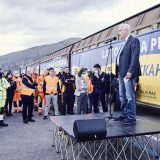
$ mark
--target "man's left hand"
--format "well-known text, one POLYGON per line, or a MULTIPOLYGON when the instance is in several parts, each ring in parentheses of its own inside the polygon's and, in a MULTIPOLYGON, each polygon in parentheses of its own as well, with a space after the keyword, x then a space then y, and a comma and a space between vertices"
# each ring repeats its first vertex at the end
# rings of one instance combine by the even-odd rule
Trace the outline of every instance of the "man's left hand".
POLYGON ((132 75, 132 73, 128 72, 127 73, 125 78, 128 79, 130 79, 132 75))

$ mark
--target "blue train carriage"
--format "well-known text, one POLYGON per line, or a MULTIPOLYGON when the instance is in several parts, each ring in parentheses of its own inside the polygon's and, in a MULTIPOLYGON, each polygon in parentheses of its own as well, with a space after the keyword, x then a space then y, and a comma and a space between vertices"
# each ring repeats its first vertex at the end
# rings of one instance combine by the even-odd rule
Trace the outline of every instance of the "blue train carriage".
MULTIPOLYGON (((137 36, 137 37, 140 41, 141 46, 140 55, 140 60, 142 75, 139 79, 139 83, 137 93, 137 100, 140 102, 150 104, 159 107, 160 105, 160 30, 155 30, 142 35, 137 36)), ((102 67, 103 72, 105 69, 106 63, 109 67, 111 64, 111 55, 109 52, 109 46, 107 43, 107 45, 86 51, 71 55, 72 72, 73 72, 75 68, 79 68, 81 66, 87 67, 92 69, 94 64, 99 63, 102 67), (107 59, 108 59, 108 63, 107 63, 107 59)), ((121 41, 113 43, 112 56, 112 63, 113 73, 115 73, 115 63, 116 57, 121 46, 123 42, 121 41)))
POLYGON ((53 67, 54 68, 56 73, 58 73, 60 68, 60 67, 64 67, 68 66, 68 59, 66 55, 64 56, 55 57, 44 61, 41 61, 40 64, 40 74, 41 74, 47 69, 51 67, 53 67))

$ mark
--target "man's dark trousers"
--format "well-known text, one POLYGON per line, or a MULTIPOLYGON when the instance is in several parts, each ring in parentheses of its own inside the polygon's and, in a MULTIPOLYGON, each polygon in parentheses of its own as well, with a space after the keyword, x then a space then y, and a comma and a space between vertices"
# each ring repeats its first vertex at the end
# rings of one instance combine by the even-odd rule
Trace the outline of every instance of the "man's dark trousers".
POLYGON ((34 106, 34 97, 32 96, 22 95, 21 98, 22 96, 23 110, 22 114, 23 116, 23 120, 25 120, 32 119, 32 115, 34 106))

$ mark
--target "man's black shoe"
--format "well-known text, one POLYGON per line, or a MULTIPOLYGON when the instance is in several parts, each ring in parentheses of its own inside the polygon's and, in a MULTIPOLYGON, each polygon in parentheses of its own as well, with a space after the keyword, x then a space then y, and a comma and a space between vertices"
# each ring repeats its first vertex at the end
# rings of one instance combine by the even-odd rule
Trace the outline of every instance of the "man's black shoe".
POLYGON ((45 120, 49 118, 46 116, 43 117, 44 121, 45 120))
POLYGON ((35 120, 33 119, 28 119, 29 122, 35 122, 35 120))
POLYGON ((28 124, 28 120, 23 120, 23 123, 28 124))
POLYGON ((127 118, 123 120, 122 123, 125 124, 131 124, 136 123, 136 120, 135 119, 131 119, 127 118))
POLYGON ((120 116, 116 118, 115 117, 114 121, 122 121, 128 118, 124 116, 120 116))
POLYGON ((13 116, 13 114, 11 113, 9 113, 9 116, 13 116))
POLYGON ((7 127, 9 125, 3 122, 5 121, 2 121, 4 120, 0 121, 0 126, 5 127, 7 127))

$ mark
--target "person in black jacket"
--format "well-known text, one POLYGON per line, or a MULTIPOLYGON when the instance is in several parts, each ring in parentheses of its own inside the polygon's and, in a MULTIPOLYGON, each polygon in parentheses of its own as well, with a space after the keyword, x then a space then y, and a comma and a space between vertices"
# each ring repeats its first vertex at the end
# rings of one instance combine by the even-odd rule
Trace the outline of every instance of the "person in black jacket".
POLYGON ((12 116, 12 104, 13 100, 14 92, 16 89, 16 82, 12 80, 13 76, 12 73, 11 74, 10 72, 6 74, 6 78, 10 85, 11 86, 7 88, 7 98, 5 104, 5 108, 6 116, 12 116), (9 105, 9 110, 8 107, 8 103, 9 105))
POLYGON ((93 99, 94 113, 98 113, 99 112, 98 105, 98 99, 100 100, 103 110, 103 112, 107 112, 108 110, 108 105, 106 105, 105 96, 105 84, 107 79, 106 74, 105 72, 101 72, 101 66, 99 64, 95 64, 93 68, 94 68, 94 75, 92 77, 92 84, 94 85, 93 92, 93 99))
POLYGON ((63 102, 62 107, 62 114, 65 115, 66 113, 66 105, 67 107, 67 113, 71 115, 74 114, 73 111, 74 104, 75 98, 74 94, 75 90, 75 76, 73 76, 70 72, 68 67, 65 67, 65 73, 63 77, 61 78, 62 84, 62 104, 63 102))
POLYGON ((61 66, 60 71, 56 76, 60 79, 61 79, 64 74, 63 66, 62 68, 61 66))
POLYGON ((21 94, 23 106, 23 113, 22 111, 23 121, 24 123, 28 123, 28 121, 31 122, 35 122, 34 118, 33 120, 32 117, 33 113, 34 103, 35 90, 38 84, 34 81, 33 83, 32 76, 32 71, 27 71, 27 72, 22 79, 22 90, 21 94))

